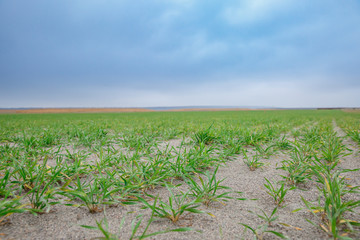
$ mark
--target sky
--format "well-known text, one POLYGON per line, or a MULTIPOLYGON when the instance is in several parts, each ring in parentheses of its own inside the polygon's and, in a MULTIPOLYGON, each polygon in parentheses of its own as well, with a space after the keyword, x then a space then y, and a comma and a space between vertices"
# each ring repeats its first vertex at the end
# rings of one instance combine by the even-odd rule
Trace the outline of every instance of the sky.
POLYGON ((291 107, 360 107, 360 0, 337 1, 333 0, 226 0, 222 1, 206 0, 48 0, 21 1, 17 0, 0 0, 0 108, 41 107, 145 107, 168 106, 242 106, 291 107))

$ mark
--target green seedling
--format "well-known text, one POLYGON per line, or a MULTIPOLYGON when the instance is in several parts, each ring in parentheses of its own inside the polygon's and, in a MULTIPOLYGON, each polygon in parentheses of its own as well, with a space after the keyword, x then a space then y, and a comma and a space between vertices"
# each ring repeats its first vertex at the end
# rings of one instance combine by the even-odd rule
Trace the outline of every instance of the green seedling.
POLYGON ((251 213, 255 215, 266 222, 267 226, 270 227, 272 226, 272 223, 278 219, 278 216, 274 215, 277 213, 278 207, 275 207, 271 213, 269 214, 267 214, 264 210, 260 209, 260 210, 262 214, 259 214, 255 212, 251 211, 248 211, 251 213))
MULTIPOLYGON (((139 240, 147 238, 166 233, 171 232, 181 232, 190 231, 194 229, 186 227, 181 228, 171 229, 149 233, 147 233, 149 229, 150 225, 153 221, 154 214, 153 212, 144 229, 141 233, 138 233, 140 229, 140 226, 144 218, 143 215, 139 215, 132 221, 131 226, 131 235, 128 240, 139 240)), ((80 226, 89 229, 102 231, 101 232, 103 236, 97 239, 112 240, 117 240, 122 239, 122 235, 121 231, 123 227, 125 221, 125 217, 123 217, 120 223, 118 233, 114 234, 109 231, 109 224, 106 217, 106 213, 104 217, 101 221, 96 221, 96 226, 92 226, 82 225, 80 226)))
POLYGON ((274 201, 277 206, 281 206, 283 203, 285 199, 284 199, 288 190, 294 189, 292 188, 286 188, 284 183, 279 184, 281 185, 276 186, 277 184, 276 185, 268 180, 266 177, 265 179, 267 183, 267 184, 265 183, 264 185, 267 190, 266 192, 272 197, 274 201))
POLYGON ((0 200, 0 226, 3 225, 9 216, 15 213, 22 213, 27 211, 29 210, 24 207, 28 204, 22 204, 21 202, 21 198, 20 196, 13 198, 9 198, 8 194, 7 196, 6 194, 3 199, 0 200))
POLYGON ((349 129, 346 131, 348 136, 354 141, 359 144, 360 144, 360 130, 351 130, 349 129))
POLYGON ((230 136, 230 134, 228 135, 224 135, 219 138, 218 141, 222 146, 223 144, 223 155, 228 157, 236 154, 240 154, 241 153, 243 148, 242 141, 237 138, 232 134, 230 136))
POLYGON ((148 147, 154 145, 154 143, 155 143, 153 139, 149 137, 145 137, 141 135, 126 135, 123 139, 122 141, 122 145, 126 147, 130 150, 133 150, 140 151, 147 148, 148 147))
POLYGON ((6 169, 5 173, 4 174, 0 180, 0 197, 6 196, 7 195, 11 195, 12 187, 11 185, 9 188, 10 180, 12 173, 10 169, 6 169))
POLYGON ((89 154, 84 151, 80 151, 72 153, 67 149, 64 150, 66 150, 66 154, 65 155, 68 159, 73 161, 74 162, 81 162, 86 159, 89 155, 89 154))
MULTIPOLYGON (((116 192, 121 189, 116 189, 109 190, 109 182, 104 189, 99 180, 100 179, 94 178, 88 181, 81 181, 79 177, 78 177, 74 188, 70 184, 68 189, 63 188, 59 194, 66 196, 73 200, 77 199, 83 202, 80 206, 86 206, 90 213, 95 213, 100 212, 103 210, 99 207, 103 204, 113 204, 118 203, 112 198, 112 194, 116 192)), ((79 206, 75 204, 66 204, 72 206, 79 206)))
POLYGON ((220 160, 220 159, 213 156, 215 149, 214 147, 205 145, 204 143, 201 143, 193 149, 191 149, 187 152, 184 152, 183 155, 184 159, 186 159, 187 166, 195 170, 194 172, 200 173, 201 172, 206 169, 208 169, 212 166, 217 164, 220 160))
POLYGON ((47 130, 43 132, 38 141, 38 144, 43 147, 48 147, 53 146, 59 144, 61 138, 53 132, 47 130))
POLYGON ((208 129, 199 131, 194 134, 193 139, 196 144, 201 144, 201 143, 205 144, 209 144, 213 142, 216 138, 213 134, 211 130, 212 126, 212 124, 208 129))
POLYGON ((254 235, 254 239, 257 240, 261 240, 265 239, 265 235, 270 234, 272 234, 282 239, 287 239, 287 237, 281 233, 276 231, 270 230, 268 230, 268 225, 261 225, 256 228, 250 226, 242 223, 240 223, 241 225, 245 227, 245 231, 248 230, 250 230, 254 235))
POLYGON ((159 161, 150 161, 145 163, 138 160, 134 160, 130 163, 124 164, 122 170, 124 173, 121 178, 124 180, 128 187, 132 187, 142 191, 142 192, 146 192, 148 189, 152 189, 159 185, 170 175, 168 165, 169 162, 161 159, 156 159, 159 161))
POLYGON ((243 143, 247 146, 255 146, 271 140, 272 138, 270 135, 271 133, 263 129, 255 128, 257 129, 247 129, 242 135, 242 139, 243 143))
MULTIPOLYGON (((324 184, 323 179, 323 174, 331 176, 333 173, 333 172, 337 167, 340 161, 339 159, 336 160, 332 162, 327 162, 323 161, 315 156, 311 166, 309 165, 311 169, 311 174, 317 177, 318 182, 324 184)), ((354 169, 350 170, 342 170, 342 172, 353 171, 357 171, 360 169, 354 169)))
MULTIPOLYGON (((190 196, 192 196, 201 201, 208 207, 211 202, 219 202, 224 205, 224 202, 228 201, 229 199, 246 200, 245 198, 236 198, 229 196, 231 194, 235 192, 230 191, 219 193, 219 190, 231 190, 231 188, 226 186, 220 185, 225 179, 219 180, 216 179, 216 174, 219 167, 217 167, 211 176, 208 170, 205 174, 206 178, 205 180, 200 176, 198 176, 200 183, 198 183, 192 178, 185 179, 191 190, 190 196)), ((241 192, 236 192, 237 194, 241 194, 241 192)))
POLYGON ((183 152, 182 151, 181 153, 183 144, 181 144, 177 153, 176 158, 174 161, 169 161, 169 167, 171 171, 171 176, 175 178, 182 179, 196 172, 200 172, 197 168, 198 165, 197 158, 193 153, 188 153, 185 148, 183 152))
POLYGON ((15 181, 12 181, 12 183, 20 185, 23 190, 27 191, 33 189, 34 185, 35 180, 36 182, 37 175, 39 172, 39 164, 35 161, 31 159, 22 159, 21 161, 17 160, 14 160, 15 164, 14 165, 13 178, 14 176, 15 181))
POLYGON ((291 135, 296 139, 300 137, 301 135, 301 131, 297 129, 293 129, 291 132, 291 135))
POLYGON ((137 178, 137 182, 142 182, 145 184, 142 184, 144 190, 149 189, 147 188, 152 188, 152 189, 161 184, 164 180, 170 176, 168 172, 168 165, 169 161, 165 159, 162 159, 158 158, 153 161, 152 161, 145 163, 138 162, 134 161, 133 163, 134 163, 136 167, 137 173, 134 177, 137 178))
POLYGON ((281 169, 287 172, 289 174, 285 175, 281 175, 285 180, 288 184, 295 186, 296 186, 301 183, 303 183, 310 179, 309 167, 307 163, 301 162, 296 161, 292 159, 288 160, 286 160, 282 161, 282 166, 278 168, 281 169))
POLYGON ((185 212, 198 213, 205 213, 199 209, 201 201, 197 200, 188 200, 189 192, 175 195, 172 190, 170 186, 166 184, 166 188, 167 188, 170 194, 168 199, 168 203, 164 202, 160 199, 158 203, 158 197, 148 195, 154 199, 154 204, 149 204, 144 198, 138 197, 139 201, 143 203, 144 208, 148 208, 152 210, 154 216, 161 218, 165 218, 170 219, 175 224, 185 212))
POLYGON ((284 137, 280 139, 279 138, 276 142, 275 140, 274 146, 279 149, 282 150, 289 150, 293 148, 293 146, 290 141, 289 141, 284 137))
POLYGON ((264 158, 268 158, 272 155, 274 154, 274 146, 272 145, 270 145, 266 147, 262 147, 261 145, 257 144, 255 146, 255 150, 258 154, 255 155, 263 156, 264 158))
POLYGON ((305 163, 311 161, 312 156, 316 157, 314 145, 310 144, 303 144, 300 142, 295 142, 293 147, 293 151, 291 153, 291 157, 294 161, 299 162, 303 162, 305 163))
POLYGON ((99 184, 99 189, 102 193, 105 200, 106 198, 106 203, 110 205, 115 205, 119 204, 126 205, 130 205, 137 204, 136 200, 139 195, 143 193, 141 192, 142 188, 142 185, 134 185, 132 181, 132 177, 125 176, 125 173, 121 174, 116 169, 111 171, 107 169, 104 174, 97 177, 99 184))
POLYGON ((29 136, 29 137, 24 134, 26 133, 23 133, 23 138, 21 140, 22 145, 23 143, 24 148, 28 150, 33 149, 35 149, 39 144, 38 139, 33 136, 29 136))
POLYGON ((63 171, 66 176, 71 177, 77 176, 78 177, 82 177, 86 176, 89 172, 89 168, 90 168, 89 164, 86 164, 85 161, 84 161, 89 154, 87 154, 83 152, 70 153, 70 151, 66 150, 67 153, 66 156, 70 161, 65 161, 63 164, 65 165, 63 171))
POLYGON ((335 134, 331 134, 325 138, 325 141, 322 148, 321 153, 322 159, 323 159, 329 163, 333 162, 337 160, 341 157, 343 157, 347 155, 350 155, 344 153, 347 148, 345 146, 341 141, 335 134))
POLYGON ((30 201, 32 208, 36 210, 40 213, 44 213, 49 211, 51 206, 56 204, 60 202, 54 201, 49 201, 55 199, 54 197, 58 190, 59 189, 53 186, 56 181, 62 169, 61 168, 56 171, 52 175, 48 176, 48 170, 46 164, 46 160, 41 168, 40 168, 38 173, 34 182, 34 186, 30 190, 27 195, 30 201))
POLYGON ((258 155, 253 155, 250 159, 247 154, 246 151, 243 151, 244 157, 244 163, 249 167, 250 171, 255 171, 256 169, 261 167, 265 165, 265 163, 260 161, 260 156, 258 155))
POLYGON ((226 146, 224 150, 224 155, 227 156, 231 156, 236 154, 240 154, 241 153, 243 148, 241 144, 233 143, 231 143, 227 145, 226 146))
POLYGON ((346 212, 352 212, 354 208, 360 207, 360 201, 350 200, 345 200, 344 196, 349 193, 354 192, 353 188, 348 189, 344 183, 344 179, 339 176, 340 172, 337 172, 332 175, 319 173, 323 178, 322 182, 324 183, 323 187, 321 190, 321 196, 324 200, 323 202, 319 196, 318 204, 314 204, 306 200, 302 196, 302 200, 311 213, 315 215, 320 214, 322 224, 318 225, 313 222, 309 220, 307 221, 316 226, 317 226, 324 231, 330 236, 334 239, 350 239, 347 237, 347 233, 341 233, 342 226, 346 226, 350 231, 354 230, 352 226, 360 226, 358 222, 345 218, 346 212))

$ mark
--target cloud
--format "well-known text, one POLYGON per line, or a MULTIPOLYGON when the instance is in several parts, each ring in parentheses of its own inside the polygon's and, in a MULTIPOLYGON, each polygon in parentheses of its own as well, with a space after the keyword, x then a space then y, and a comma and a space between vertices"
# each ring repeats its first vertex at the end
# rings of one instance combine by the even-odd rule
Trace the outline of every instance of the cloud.
MULTIPOLYGON (((293 105, 309 104, 306 99, 313 99, 315 104, 324 104, 321 98, 315 98, 316 91, 327 100, 328 93, 333 96, 347 92, 349 97, 354 95, 349 89, 359 89, 360 28, 356 25, 360 20, 360 2, 353 0, 342 2, 333 0, 327 1, 263 0, 223 1, 161 0, 132 2, 111 0, 107 1, 81 0, 58 2, 36 0, 29 3, 19 3, 15 1, 2 1, 0 9, 0 43, 3 47, 0 51, 0 76, 2 105, 23 105, 51 104, 60 106, 85 105, 133 106, 140 104, 162 105, 169 103, 184 105, 207 104, 246 105, 283 104, 289 96, 299 96, 293 105), (310 81, 318 87, 308 85, 309 89, 314 89, 314 96, 307 96, 303 86, 310 81), (276 95, 266 94, 265 89, 271 89, 276 95), (93 96, 106 96, 94 102, 93 96), (256 96, 256 92, 262 92, 263 99, 256 96), (209 98, 205 92, 213 93, 209 98)), ((350 106, 357 97, 351 98, 344 95, 350 106)))
POLYGON ((234 6, 225 7, 221 14, 224 19, 230 24, 251 24, 264 21, 279 14, 283 13, 292 9, 296 6, 297 1, 289 0, 246 0, 242 1, 234 6))
POLYGON ((333 79, 329 81, 330 77, 325 78, 321 77, 299 77, 290 76, 281 78, 264 76, 266 77, 238 79, 226 79, 204 83, 195 82, 175 87, 171 85, 166 86, 160 89, 155 86, 146 88, 114 86, 99 86, 95 88, 91 86, 85 85, 81 88, 72 88, 69 86, 59 86, 55 89, 49 85, 44 88, 40 88, 29 91, 22 90, 18 91, 23 96, 20 99, 15 95, 4 92, 0 96, 1 107, 24 107, 24 102, 27 102, 26 107, 144 107, 167 106, 197 106, 201 105, 224 106, 254 106, 277 107, 357 107, 356 103, 360 102, 360 85, 352 86, 345 86, 341 84, 341 79, 333 79))

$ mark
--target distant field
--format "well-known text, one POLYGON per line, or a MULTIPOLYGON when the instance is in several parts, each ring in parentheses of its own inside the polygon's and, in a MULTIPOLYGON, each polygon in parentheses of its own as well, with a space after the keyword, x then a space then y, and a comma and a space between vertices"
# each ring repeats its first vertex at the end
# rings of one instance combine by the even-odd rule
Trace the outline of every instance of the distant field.
POLYGON ((360 217, 359 177, 360 161, 360 113, 337 110, 209 111, 170 111, 118 112, 100 113, 95 108, 92 113, 41 112, 32 114, 0 114, 0 237, 6 239, 89 239, 110 236, 114 239, 221 239, 253 239, 255 235, 268 239, 287 238, 294 239, 340 239, 345 236, 349 239, 360 239, 359 227, 360 217), (119 226, 123 221, 123 226, 119 234, 119 226))
MULTIPOLYGON (((141 108, 40 108, 38 109, 0 109, 0 114, 23 113, 106 113, 127 112, 152 112, 156 110, 141 108)), ((170 109, 158 110, 161 111, 180 111, 178 112, 185 111, 257 111, 262 109, 258 109, 238 108, 184 108, 182 109, 170 109)), ((265 110, 273 110, 271 109, 264 109, 265 110)))
MULTIPOLYGON (((202 108, 196 107, 194 108, 167 108, 156 110, 145 108, 45 108, 23 109, 0 109, 0 114, 29 113, 105 113, 128 112, 152 112, 156 111, 163 112, 188 112, 207 111, 211 111, 209 112, 216 111, 272 111, 276 110, 278 111, 281 109, 263 108, 265 109, 241 108, 202 108)), ((355 108, 341 109, 337 109, 338 110, 342 110, 346 112, 360 112, 360 109, 355 108)), ((329 108, 330 109, 319 109, 324 111, 334 110, 329 108)))
POLYGON ((40 108, 38 109, 12 109, 3 109, 5 110, 0 109, 0 114, 3 113, 96 113, 117 112, 149 112, 153 111, 153 110, 141 108, 40 108))

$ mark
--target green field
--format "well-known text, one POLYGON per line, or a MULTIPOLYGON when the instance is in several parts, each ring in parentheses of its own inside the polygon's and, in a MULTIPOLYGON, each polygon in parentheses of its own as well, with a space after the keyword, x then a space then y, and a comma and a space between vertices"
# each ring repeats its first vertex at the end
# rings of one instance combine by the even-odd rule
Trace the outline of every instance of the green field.
POLYGON ((360 114, 333 110, 281 110, 277 111, 191 112, 175 112, 64 114, 0 114, 0 233, 9 238, 80 238, 103 237, 107 239, 141 239, 145 238, 166 239, 233 239, 270 238, 359 239, 359 179, 360 114), (74 213, 83 216, 83 220, 73 220, 73 229, 67 230, 60 224, 51 223, 52 216, 61 220, 63 215, 74 213), (54 230, 47 230, 47 235, 35 233, 43 228, 43 224, 54 224, 54 230), (240 209, 231 216, 243 216, 229 222, 232 207, 240 209), (31 227, 24 225, 35 220, 45 222, 31 227), (208 224, 200 225, 200 221, 214 221, 208 224), (231 177, 233 173, 241 170, 242 174, 231 177), (80 231, 80 237, 71 233, 75 231, 80 231), (61 230, 66 235, 56 235, 61 230), (118 232, 121 222, 124 228, 118 232), (255 179, 253 189, 251 179, 255 179))

